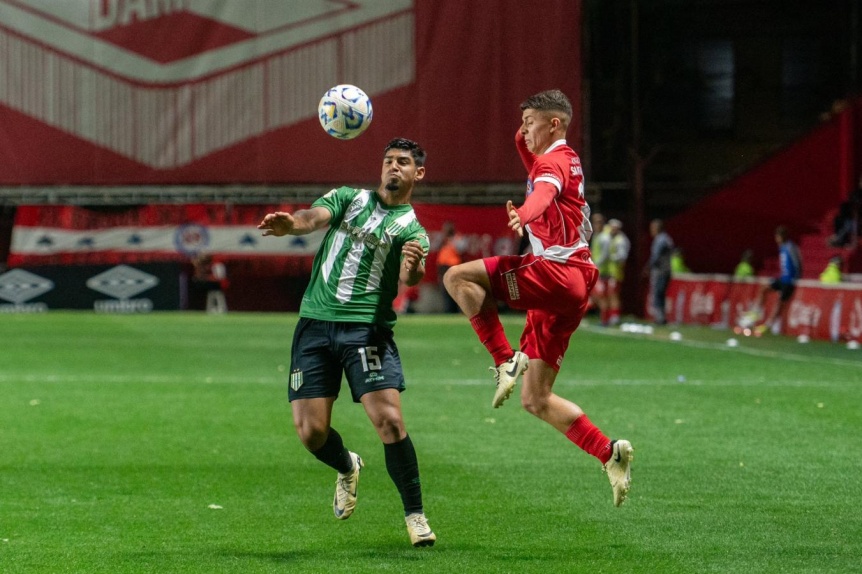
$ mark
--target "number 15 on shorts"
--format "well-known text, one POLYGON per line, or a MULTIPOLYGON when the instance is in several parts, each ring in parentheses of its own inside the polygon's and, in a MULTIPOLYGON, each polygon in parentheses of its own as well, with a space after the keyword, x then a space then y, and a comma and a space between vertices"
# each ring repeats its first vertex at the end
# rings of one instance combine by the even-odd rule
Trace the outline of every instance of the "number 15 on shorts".
POLYGON ((365 372, 381 370, 381 362, 377 353, 378 349, 376 346, 369 346, 367 347, 361 347, 357 350, 361 359, 363 369, 365 372))

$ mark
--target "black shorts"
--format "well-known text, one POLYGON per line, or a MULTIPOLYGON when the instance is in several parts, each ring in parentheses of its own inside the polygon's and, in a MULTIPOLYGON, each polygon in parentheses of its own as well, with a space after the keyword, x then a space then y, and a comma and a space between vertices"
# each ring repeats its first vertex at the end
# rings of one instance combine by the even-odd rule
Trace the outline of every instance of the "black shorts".
POLYGON ((405 384, 400 357, 392 335, 392 331, 378 326, 360 323, 332 322, 301 317, 294 332, 292 347, 288 400, 328 397, 338 397, 341 388, 342 374, 345 374, 354 402, 359 402, 362 395, 372 391, 393 388, 403 392, 405 384))
POLYGON ((770 285, 771 289, 780 293, 780 299, 783 303, 790 299, 795 291, 795 284, 782 282, 779 278, 775 278, 770 285))

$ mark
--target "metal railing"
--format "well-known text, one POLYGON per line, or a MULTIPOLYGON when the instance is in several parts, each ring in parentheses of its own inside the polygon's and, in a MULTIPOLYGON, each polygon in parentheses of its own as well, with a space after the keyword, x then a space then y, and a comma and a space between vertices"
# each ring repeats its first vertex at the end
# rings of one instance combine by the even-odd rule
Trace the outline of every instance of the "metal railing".
MULTIPOLYGON (((325 184, 315 185, 265 185, 179 186, 145 185, 139 186, 12 186, 0 187, 0 205, 78 205, 87 206, 210 203, 247 204, 274 204, 278 203, 307 204, 312 202, 331 188, 325 184)), ((524 184, 516 183, 423 185, 416 188, 413 197, 413 202, 424 203, 476 205, 500 205, 510 199, 517 202, 524 195, 524 184)), ((587 189, 588 201, 595 201, 600 191, 596 186, 587 189)))

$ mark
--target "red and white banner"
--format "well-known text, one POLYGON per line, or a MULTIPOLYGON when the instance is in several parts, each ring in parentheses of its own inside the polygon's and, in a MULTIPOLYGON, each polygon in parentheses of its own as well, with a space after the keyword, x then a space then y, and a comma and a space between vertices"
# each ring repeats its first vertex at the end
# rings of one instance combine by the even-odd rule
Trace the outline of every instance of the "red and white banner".
MULTIPOLYGON (((580 56, 581 0, 250 0, 0 0, 0 185, 101 185, 306 182, 362 183, 376 180, 383 147, 393 137, 413 138, 428 150, 428 182, 504 182, 525 179, 512 139, 520 121, 519 103, 537 91, 559 87, 571 97, 575 118, 580 118, 580 56), (327 88, 340 83, 355 83, 372 97, 375 120, 360 140, 345 142, 326 136, 317 120, 317 104, 327 88), (540 34, 524 34, 524 22, 544 21, 540 34)), ((579 120, 570 127, 569 140, 577 149, 581 139, 579 120)))
MULTIPOLYGON (((847 340, 862 341, 862 284, 844 283, 833 285, 811 280, 802 280, 798 284, 795 292, 780 321, 780 333, 792 336, 805 335, 813 339, 838 341, 847 340)), ((743 316, 755 303, 761 286, 770 280, 765 278, 741 280, 725 275, 679 275, 672 279, 666 296, 667 320, 672 323, 712 325, 727 328, 739 326, 743 316)), ((764 314, 768 315, 777 303, 777 293, 770 291, 765 302, 764 314)))
MULTIPOLYGON (((17 208, 8 263, 13 267, 39 265, 75 264, 104 264, 185 261, 198 254, 211 254, 223 259, 242 259, 260 256, 313 257, 323 237, 323 230, 303 236, 265 237, 256 227, 265 214, 275 211, 295 211, 308 205, 252 205, 192 204, 188 205, 156 205, 92 209, 70 206, 22 206, 17 208)), ((440 242, 440 232, 445 222, 451 221, 461 236, 465 260, 496 254, 516 253, 519 239, 508 228, 504 207, 444 206, 417 203, 414 208, 420 221, 429 233, 432 251, 428 258, 426 278, 435 280, 434 252, 440 242)))
POLYGON ((9 265, 14 266, 49 264, 100 264, 157 261, 185 261, 200 253, 217 254, 224 257, 264 255, 303 256, 314 255, 324 234, 319 232, 299 237, 264 238, 256 226, 266 213, 279 210, 292 211, 302 206, 286 205, 261 206, 245 205, 232 206, 196 204, 192 205, 155 205, 127 208, 109 208, 98 210, 67 206, 22 206, 17 209, 10 248, 9 265))

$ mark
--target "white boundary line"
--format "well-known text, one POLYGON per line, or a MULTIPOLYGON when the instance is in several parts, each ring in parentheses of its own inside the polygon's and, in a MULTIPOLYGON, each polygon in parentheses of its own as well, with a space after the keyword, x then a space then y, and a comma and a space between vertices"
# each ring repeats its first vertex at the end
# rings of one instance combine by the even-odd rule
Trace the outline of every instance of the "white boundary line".
MULTIPOLYGON (((822 357, 748 348, 743 346, 729 347, 723 343, 715 343, 687 340, 673 341, 661 336, 636 333, 631 334, 612 329, 595 327, 585 324, 581 329, 592 333, 606 336, 648 340, 661 343, 727 352, 738 352, 754 356, 796 361, 807 363, 823 363, 840 366, 856 367, 862 369, 862 360, 856 361, 826 357, 822 357)), ((728 338, 735 338, 731 333, 728 338)))

